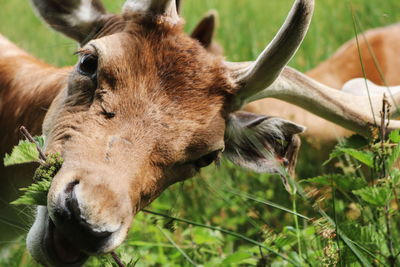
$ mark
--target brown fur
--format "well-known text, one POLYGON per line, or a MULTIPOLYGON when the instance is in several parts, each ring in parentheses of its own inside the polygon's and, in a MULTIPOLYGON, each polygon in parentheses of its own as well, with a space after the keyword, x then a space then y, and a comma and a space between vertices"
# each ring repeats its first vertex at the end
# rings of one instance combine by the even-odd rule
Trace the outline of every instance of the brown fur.
MULTIPOLYGON (((398 75, 398 68, 400 65, 400 58, 396 55, 400 55, 400 23, 381 28, 370 30, 358 36, 359 45, 367 78, 376 84, 381 85, 385 85, 376 66, 372 55, 369 50, 370 48, 376 57, 386 81, 388 85, 400 85, 400 75, 398 75)), ((320 64, 314 69, 308 72, 307 75, 318 80, 322 83, 335 88, 340 88, 348 81, 355 78, 364 77, 360 61, 356 39, 352 39, 341 47, 334 55, 324 62, 320 64)))
POLYGON ((15 46, 4 37, 0 36, 0 128, 1 141, 0 139, 1 154, 9 151, 19 138, 18 130, 18 126, 25 125, 35 134, 41 133, 41 123, 52 101, 56 95, 65 85, 69 68, 59 69, 46 64, 27 54, 15 46))
MULTIPOLYGON (((143 171, 137 170, 137 176, 154 176, 179 156, 181 162, 193 160, 192 155, 200 156, 212 149, 219 149, 207 145, 213 145, 215 131, 223 138, 224 125, 223 116, 224 101, 231 86, 220 58, 215 58, 196 42, 183 33, 181 25, 173 27, 167 24, 163 27, 154 27, 155 21, 145 17, 134 17, 128 22, 121 16, 107 16, 104 20, 103 26, 95 35, 95 39, 114 35, 114 42, 106 44, 103 60, 108 62, 102 69, 102 91, 107 90, 107 94, 98 99, 117 113, 119 123, 131 122, 130 127, 138 129, 142 126, 149 126, 147 132, 138 132, 135 136, 106 139, 104 145, 99 145, 99 140, 91 139, 96 128, 108 124, 107 119, 101 117, 89 122, 86 111, 97 117, 101 114, 99 105, 94 105, 92 112, 87 105, 90 100, 78 90, 65 97, 68 81, 76 83, 78 88, 86 87, 85 82, 75 74, 70 75, 72 68, 55 68, 29 55, 0 35, 0 104, 1 158, 16 144, 21 137, 17 129, 24 124, 34 136, 41 134, 44 116, 47 112, 47 119, 43 129, 48 130, 49 144, 48 152, 62 152, 66 143, 73 138, 76 133, 87 134, 87 138, 81 138, 83 144, 75 144, 75 148, 88 147, 104 149, 104 157, 97 160, 114 163, 119 161, 114 159, 123 144, 132 144, 133 139, 148 140, 149 146, 135 151, 136 157, 150 156, 151 161, 142 166, 143 171), (174 151, 168 143, 181 139, 191 143, 188 151, 174 151), (179 137, 180 132, 171 132, 170 129, 178 129, 182 122, 191 123, 193 135, 179 137), (161 170, 147 175, 151 166, 157 166, 161 170), (125 117, 132 114, 146 113, 147 117, 125 117), (119 55, 115 55, 115 43, 119 43, 120 48, 119 55), (170 134, 157 137, 153 133, 161 133, 167 130, 170 134), (110 97, 111 93, 118 90, 118 98, 110 97), (85 121, 90 126, 85 129, 80 128, 85 121), (167 111, 167 117, 162 117, 161 110, 167 111), (116 79, 122 79, 122 83, 118 84, 116 79), (178 120, 176 114, 182 115, 178 120), (172 38, 162 38, 168 35, 172 38), (48 111, 53 101, 53 107, 48 111), (150 136, 154 143, 150 143, 150 136)), ((0 168, 0 177, 2 185, 0 211, 12 221, 21 221, 8 203, 16 198, 16 189, 27 185, 30 181, 34 165, 29 166, 0 168)), ((132 208, 136 211, 152 200, 167 186, 176 181, 193 175, 193 170, 186 169, 180 172, 168 170, 170 176, 177 177, 156 186, 152 180, 148 183, 141 181, 137 188, 143 187, 142 193, 147 201, 138 202, 139 206, 132 208)), ((117 205, 112 192, 108 194, 99 194, 111 197, 105 198, 102 206, 117 205)), ((141 191, 128 193, 136 196, 141 191)), ((4 240, 8 240, 8 234, 3 236, 4 240)))
MULTIPOLYGON (((171 184, 193 176, 197 170, 192 162, 213 151, 222 149, 225 128, 224 107, 232 85, 221 59, 213 56, 191 38, 182 32, 182 25, 173 26, 145 16, 128 16, 125 30, 92 41, 82 48, 84 52, 97 55, 99 59, 97 87, 93 87, 93 82, 75 71, 71 73, 68 88, 59 94, 49 110, 44 123, 44 133, 48 139, 47 153, 60 152, 65 160, 63 166, 53 181, 48 198, 50 212, 57 210, 60 196, 67 185, 77 183, 76 191, 79 201, 81 216, 87 220, 93 228, 120 229, 114 234, 119 237, 125 236, 134 214, 147 205, 171 184), (115 117, 111 119, 102 114, 102 106, 115 113, 115 117), (95 90, 92 97, 90 92, 95 90)), ((104 247, 102 251, 109 251, 120 243, 113 242, 104 247)), ((88 251, 99 252, 92 248, 84 247, 88 251)), ((59 220, 55 219, 56 226, 59 220)))

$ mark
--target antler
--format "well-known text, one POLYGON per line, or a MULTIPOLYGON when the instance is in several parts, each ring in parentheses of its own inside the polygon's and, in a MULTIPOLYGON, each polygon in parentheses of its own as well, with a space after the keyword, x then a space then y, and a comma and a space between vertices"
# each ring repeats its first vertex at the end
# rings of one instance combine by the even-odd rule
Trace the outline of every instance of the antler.
POLYGON ((248 98, 271 84, 278 77, 282 70, 294 55, 302 42, 307 32, 313 14, 314 6, 314 0, 296 0, 285 22, 273 40, 261 54, 255 62, 244 68, 240 68, 235 72, 236 76, 236 80, 241 86, 235 97, 234 109, 243 106, 248 98))
POLYGON ((400 92, 400 86, 380 86, 367 79, 361 78, 355 78, 345 83, 342 88, 342 91, 345 92, 352 94, 352 95, 367 96, 369 92, 370 96, 382 95, 386 93, 389 95, 396 94, 400 92))
MULTIPOLYGON (((380 113, 384 94, 371 94, 371 99, 365 95, 356 95, 341 91, 324 85, 316 81, 302 73, 289 67, 285 67, 274 83, 246 99, 246 103, 267 97, 276 98, 291 103, 311 112, 321 117, 344 127, 350 130, 366 136, 370 136, 372 127, 377 127, 380 123, 380 113)), ((226 63, 233 73, 239 73, 253 64, 252 62, 230 63, 226 63)), ((395 92, 394 96, 388 98, 389 103, 393 106, 400 102, 400 93, 395 92)), ((391 120, 388 129, 389 131, 400 128, 400 121, 395 120, 391 120)))
POLYGON ((130 12, 147 14, 155 16, 160 15, 167 17, 169 22, 175 24, 179 22, 179 17, 177 9, 176 0, 127 0, 123 8, 124 13, 130 12))
MULTIPOLYGON (((366 136, 371 136, 371 126, 378 126, 380 123, 380 113, 382 105, 383 95, 375 95, 370 99, 366 96, 356 96, 331 88, 320 83, 293 69, 286 67, 276 81, 270 86, 252 97, 251 100, 269 97, 277 98, 301 107, 317 115, 344 127, 348 129, 366 136)), ((400 121, 390 121, 389 130, 400 128, 400 121)), ((387 100, 393 105, 399 98, 398 94, 393 97, 395 98, 387 100)))

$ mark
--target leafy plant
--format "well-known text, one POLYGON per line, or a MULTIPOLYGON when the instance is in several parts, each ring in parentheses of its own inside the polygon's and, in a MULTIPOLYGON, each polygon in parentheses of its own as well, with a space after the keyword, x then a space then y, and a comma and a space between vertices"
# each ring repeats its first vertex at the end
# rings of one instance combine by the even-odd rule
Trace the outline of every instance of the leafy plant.
POLYGON ((35 171, 32 184, 26 188, 22 188, 19 190, 25 192, 21 197, 11 203, 14 205, 38 205, 47 206, 47 196, 53 177, 57 174, 63 163, 62 157, 58 154, 53 154, 46 157, 42 151, 44 146, 45 140, 44 136, 32 137, 24 127, 21 127, 21 132, 25 135, 28 140, 21 140, 18 145, 14 147, 11 154, 6 154, 4 160, 4 165, 9 166, 33 162, 37 162, 41 164, 35 171))
MULTIPOLYGON (((43 136, 37 137, 32 137, 24 126, 20 128, 22 133, 29 141, 20 141, 18 145, 14 147, 11 155, 5 155, 4 162, 5 166, 17 165, 20 164, 34 162, 39 162, 41 165, 35 171, 32 184, 26 188, 20 188, 24 193, 21 197, 10 203, 14 205, 38 205, 47 206, 47 197, 53 178, 61 168, 63 163, 63 158, 58 154, 52 154, 46 157, 42 150, 44 146, 45 141, 43 136)), ((125 264, 115 252, 110 252, 111 262, 106 256, 97 260, 102 264, 100 265, 109 266, 113 266, 115 263, 118 267, 125 266, 134 266, 137 264, 130 260, 125 264)), ((21 253, 21 251, 17 251, 17 253, 21 253)))
POLYGON ((57 173, 61 167, 63 163, 62 157, 58 154, 55 154, 48 156, 44 164, 37 168, 34 175, 33 181, 35 182, 26 188, 19 189, 25 193, 19 198, 10 204, 17 205, 38 205, 47 206, 47 195, 50 188, 52 179, 57 173))
POLYGON ((37 148, 37 146, 43 146, 44 142, 44 137, 36 137, 35 139, 38 143, 36 144, 32 142, 24 140, 20 140, 19 144, 13 148, 12 153, 10 154, 6 154, 4 158, 4 164, 5 166, 9 166, 39 161, 39 152, 37 148))

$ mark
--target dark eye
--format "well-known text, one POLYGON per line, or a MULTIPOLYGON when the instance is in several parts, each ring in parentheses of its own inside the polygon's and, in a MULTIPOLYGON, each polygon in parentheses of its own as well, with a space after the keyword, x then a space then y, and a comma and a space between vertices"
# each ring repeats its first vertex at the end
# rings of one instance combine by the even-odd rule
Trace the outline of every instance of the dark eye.
POLYGON ((217 150, 204 156, 194 162, 195 167, 198 169, 208 166, 212 163, 218 159, 221 153, 221 150, 217 150))
POLYGON ((80 59, 78 66, 78 72, 83 75, 87 76, 94 79, 97 73, 98 64, 98 60, 97 56, 91 55, 83 55, 80 59))

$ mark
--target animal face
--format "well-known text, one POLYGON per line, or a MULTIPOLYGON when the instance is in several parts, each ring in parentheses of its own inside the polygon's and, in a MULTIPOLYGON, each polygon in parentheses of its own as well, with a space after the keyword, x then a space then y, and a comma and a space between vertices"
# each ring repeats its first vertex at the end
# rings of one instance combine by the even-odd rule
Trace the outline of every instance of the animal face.
MULTIPOLYGON (((46 116, 43 131, 47 138, 46 153, 60 153, 64 159, 64 164, 53 180, 49 194, 47 207, 39 207, 36 220, 28 236, 28 247, 32 255, 39 261, 47 265, 68 266, 80 265, 89 255, 110 252, 123 242, 135 215, 172 184, 194 176, 197 171, 217 160, 227 146, 228 157, 239 165, 261 171, 279 172, 280 167, 285 158, 292 159, 296 153, 291 148, 295 134, 303 131, 302 127, 280 119, 234 112, 235 94, 239 86, 233 78, 235 74, 221 57, 212 55, 197 41, 183 33, 180 19, 176 16, 175 1, 127 1, 122 18, 105 15, 99 21, 93 18, 98 26, 91 41, 66 31, 67 35, 76 37, 82 45, 78 52, 78 62, 71 72, 68 83, 53 102, 46 116)), ((92 14, 98 17, 98 2, 94 2, 92 14)), ((40 12, 46 1, 35 1, 40 12)), ((89 26, 85 25, 77 28, 81 31, 89 26)))

